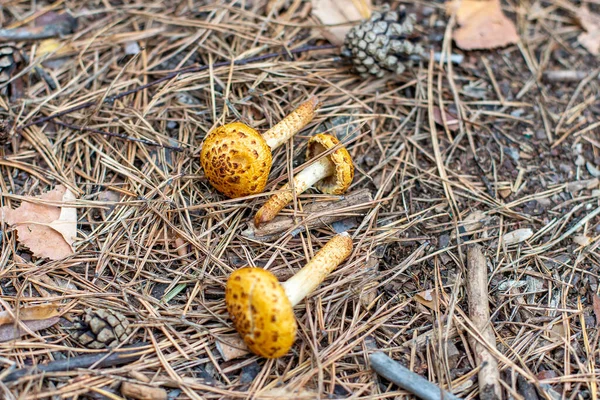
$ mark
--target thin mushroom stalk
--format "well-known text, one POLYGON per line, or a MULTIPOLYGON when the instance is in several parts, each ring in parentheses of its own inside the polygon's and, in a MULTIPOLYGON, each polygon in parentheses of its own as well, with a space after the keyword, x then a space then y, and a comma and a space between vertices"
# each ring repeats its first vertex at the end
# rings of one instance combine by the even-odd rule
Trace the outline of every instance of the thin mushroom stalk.
POLYGON ((260 268, 241 268, 232 273, 227 282, 225 299, 228 312, 236 329, 250 350, 257 355, 269 358, 276 358, 285 355, 294 343, 297 329, 293 308, 320 285, 331 272, 351 254, 353 246, 352 240, 346 232, 335 236, 319 250, 312 260, 286 282, 280 283, 272 273, 260 268))
POLYGON ((200 156, 200 160, 207 179, 214 188, 230 198, 236 198, 259 193, 264 191, 272 165, 272 151, 283 144, 300 131, 312 120, 319 105, 317 97, 313 96, 301 104, 287 116, 262 135, 252 128, 241 122, 233 122, 216 128, 209 133, 204 140, 200 156))
MULTIPOLYGON (((295 197, 313 186, 327 194, 342 194, 347 190, 353 180, 354 169, 351 157, 345 147, 340 147, 329 155, 321 158, 303 170, 294 177, 293 183, 284 185, 279 192, 268 199, 258 211, 254 219, 255 227, 274 219, 285 206, 291 202, 295 197)), ((337 146, 339 141, 331 135, 325 134, 314 135, 308 143, 307 158, 311 159, 315 156, 337 146)))

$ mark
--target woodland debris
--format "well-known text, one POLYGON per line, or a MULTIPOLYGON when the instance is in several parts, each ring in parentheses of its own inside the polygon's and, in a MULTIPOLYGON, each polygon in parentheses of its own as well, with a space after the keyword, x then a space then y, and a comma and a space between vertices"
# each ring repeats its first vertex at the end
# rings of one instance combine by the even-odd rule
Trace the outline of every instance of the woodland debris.
POLYGON ((499 0, 488 0, 484 1, 476 0, 455 0, 448 3, 447 10, 449 14, 456 13, 456 20, 461 27, 453 32, 453 37, 458 47, 464 50, 487 49, 491 49, 517 43, 519 39, 514 23, 503 14, 499 0))
POLYGON ((529 228, 525 228, 521 229, 518 229, 507 233, 503 235, 502 240, 505 245, 510 245, 520 243, 528 239, 533 236, 533 231, 529 228))
POLYGON ((0 312, 0 342, 10 341, 18 338, 28 333, 48 328, 59 322, 60 319, 57 304, 43 304, 41 305, 25 307, 15 310, 10 313, 7 311, 0 312), (18 318, 19 323, 16 323, 13 315, 18 318))
POLYGON ((550 82, 579 82, 583 80, 589 73, 585 71, 573 70, 552 70, 543 72, 543 80, 550 82))
POLYGON ((469 341, 473 351, 476 363, 480 368, 478 375, 480 398, 484 400, 502 399, 502 394, 497 360, 487 347, 496 348, 496 338, 490 322, 490 313, 488 295, 488 277, 486 260, 480 245, 474 244, 469 247, 467 251, 467 291, 469 307, 469 315, 481 338, 487 344, 483 344, 472 336, 469 341))
POLYGON ((147 385, 129 382, 122 382, 120 389, 121 393, 125 396, 140 400, 166 400, 168 395, 164 389, 147 385))
POLYGON ((77 209, 71 207, 50 205, 44 204, 44 200, 52 202, 67 202, 75 199, 75 194, 62 185, 58 185, 56 188, 39 196, 24 198, 20 206, 15 209, 5 206, 0 209, 0 218, 16 229, 18 241, 31 250, 33 254, 39 257, 57 260, 70 256, 74 253, 73 244, 77 234, 77 209))
POLYGON ((34 26, 10 29, 0 29, 0 42, 11 41, 25 41, 46 39, 66 35, 74 32, 77 26, 77 20, 67 13, 62 13, 48 12, 43 16, 36 19, 34 26))
POLYGON ((250 222, 246 230, 242 231, 242 235, 255 240, 266 241, 276 238, 291 229, 293 229, 290 235, 294 236, 306 229, 312 229, 328 225, 334 222, 347 218, 349 214, 354 214, 356 211, 371 208, 373 199, 370 190, 363 189, 340 196, 340 200, 316 202, 303 205, 304 223, 298 223, 302 221, 301 217, 286 216, 280 215, 268 223, 261 224, 258 228, 250 222))
POLYGON ((449 400, 459 400, 458 397, 438 387, 438 386, 393 360, 387 356, 382 352, 375 352, 370 355, 369 359, 371 366, 378 374, 411 393, 424 400, 438 400, 441 398, 449 400))
POLYGON ((250 351, 243 339, 238 335, 230 335, 226 337, 221 336, 216 340, 215 344, 218 351, 224 361, 228 361, 245 356, 250 354, 250 351))
POLYGON ((73 357, 64 360, 54 361, 47 364, 41 364, 36 366, 18 369, 5 376, 1 382, 8 382, 15 381, 24 376, 54 372, 70 371, 82 368, 88 368, 93 365, 97 368, 102 368, 127 364, 138 360, 143 354, 139 348, 148 344, 146 343, 138 343, 138 344, 120 349, 117 351, 105 352, 96 354, 73 357))
POLYGON ((108 347, 114 347, 126 340, 131 331, 128 320, 123 314, 111 309, 101 309, 97 310, 87 309, 85 314, 81 321, 75 324, 75 329, 72 335, 78 342, 87 347, 93 349, 102 349, 108 347))
POLYGON ((591 53, 596 56, 600 54, 600 15, 592 12, 586 4, 577 10, 576 15, 579 22, 586 32, 581 33, 578 37, 579 43, 591 53))
POLYGON ((336 45, 342 45, 347 34, 352 27, 351 24, 370 17, 372 7, 371 0, 359 0, 355 1, 349 0, 312 0, 312 14, 322 22, 323 26, 320 30, 324 37, 332 43, 336 45))

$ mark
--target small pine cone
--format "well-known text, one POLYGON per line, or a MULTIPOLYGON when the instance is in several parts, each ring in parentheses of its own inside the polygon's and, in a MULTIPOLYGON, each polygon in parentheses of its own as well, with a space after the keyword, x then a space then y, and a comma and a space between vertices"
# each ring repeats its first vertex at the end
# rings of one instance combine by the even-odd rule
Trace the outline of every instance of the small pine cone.
POLYGON ((9 137, 12 127, 12 123, 11 119, 7 116, 5 116, 0 113, 0 146, 1 146, 5 145, 8 141, 9 137))
POLYGON ((17 61, 16 57, 17 49, 11 45, 2 45, 0 48, 0 85, 5 83, 10 80, 14 71, 16 67, 17 61))
POLYGON ((411 36, 414 30, 414 23, 416 19, 414 14, 406 14, 405 8, 401 6, 395 11, 389 10, 389 5, 384 5, 381 12, 373 12, 371 18, 352 28, 346 36, 341 55, 351 58, 355 69, 363 78, 371 75, 381 77, 388 73, 401 74, 414 60, 424 56, 425 52, 422 46, 415 41, 411 36))
POLYGON ((95 310, 87 309, 85 315, 81 321, 74 326, 75 330, 71 336, 80 343, 90 349, 100 349, 108 347, 114 347, 125 340, 131 332, 127 318, 122 314, 113 310, 105 309, 95 310))

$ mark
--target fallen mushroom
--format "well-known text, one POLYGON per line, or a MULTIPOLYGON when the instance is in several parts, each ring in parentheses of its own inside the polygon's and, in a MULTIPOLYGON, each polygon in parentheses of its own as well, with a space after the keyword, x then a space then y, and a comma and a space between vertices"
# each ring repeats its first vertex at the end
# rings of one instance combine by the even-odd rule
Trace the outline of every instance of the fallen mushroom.
POLYGON ((200 156, 200 160, 207 179, 213 187, 223 194, 231 198, 241 197, 262 192, 265 188, 272 164, 272 151, 287 141, 311 121, 319 104, 318 98, 313 97, 301 104, 290 114, 262 135, 252 128, 241 122, 235 122, 220 126, 210 132, 204 140, 200 156))
POLYGON ((347 232, 335 236, 316 253, 313 259, 291 278, 282 284, 270 271, 259 268, 246 267, 233 271, 226 284, 226 307, 236 329, 252 352, 260 356, 271 358, 281 357, 288 352, 295 340, 297 328, 293 307, 321 284, 329 274, 352 253, 353 243, 347 232))
MULTIPOLYGON (((294 196, 299 194, 314 186, 323 193, 337 195, 343 194, 349 188, 354 176, 354 168, 351 157, 345 147, 338 147, 336 150, 307 167, 295 176, 293 182, 293 190, 289 183, 283 186, 280 192, 271 197, 258 211, 254 219, 255 226, 271 221, 283 208, 293 200, 294 196)), ((336 138, 328 134, 318 134, 309 139, 307 151, 307 159, 311 159, 337 146, 339 142, 336 138)))

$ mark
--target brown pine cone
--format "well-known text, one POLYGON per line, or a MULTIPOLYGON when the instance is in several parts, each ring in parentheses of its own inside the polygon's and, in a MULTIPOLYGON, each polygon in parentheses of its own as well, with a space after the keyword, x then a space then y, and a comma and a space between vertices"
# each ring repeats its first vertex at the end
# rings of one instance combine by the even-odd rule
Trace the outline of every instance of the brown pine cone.
POLYGON ((8 115, 4 115, 1 111, 0 114, 0 146, 1 146, 5 145, 8 141, 10 133, 12 126, 12 122, 8 115))
POLYGON ((384 5, 381 12, 373 12, 371 18, 352 28, 346 36, 344 45, 342 49, 342 55, 351 58, 357 72, 363 77, 371 75, 381 77, 388 73, 402 74, 407 66, 424 55, 425 51, 421 45, 415 42, 412 36, 414 29, 415 15, 406 13, 405 9, 402 5, 395 11, 391 11, 388 5, 384 5))
POLYGON ((74 326, 75 330, 72 334, 73 338, 83 345, 91 349, 100 349, 108 347, 114 347, 125 340, 131 332, 127 318, 122 314, 113 310, 105 309, 95 310, 87 309, 85 315, 82 320, 74 326))
POLYGON ((15 57, 17 50, 11 45, 2 45, 0 48, 0 85, 6 83, 11 77, 16 67, 17 62, 15 57))

